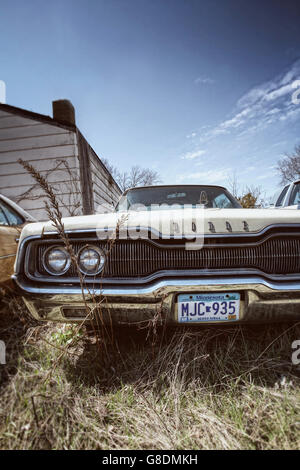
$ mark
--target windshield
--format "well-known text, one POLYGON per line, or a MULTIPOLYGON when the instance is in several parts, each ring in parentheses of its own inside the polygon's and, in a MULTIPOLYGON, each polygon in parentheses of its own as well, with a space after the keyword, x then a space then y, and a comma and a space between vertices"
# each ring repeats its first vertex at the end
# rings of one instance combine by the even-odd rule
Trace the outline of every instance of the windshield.
POLYGON ((205 208, 216 208, 229 209, 242 207, 237 201, 225 188, 214 186, 157 186, 155 187, 146 187, 130 189, 122 196, 116 208, 117 211, 138 210, 161 210, 176 209, 186 207, 196 207, 198 204, 205 208))

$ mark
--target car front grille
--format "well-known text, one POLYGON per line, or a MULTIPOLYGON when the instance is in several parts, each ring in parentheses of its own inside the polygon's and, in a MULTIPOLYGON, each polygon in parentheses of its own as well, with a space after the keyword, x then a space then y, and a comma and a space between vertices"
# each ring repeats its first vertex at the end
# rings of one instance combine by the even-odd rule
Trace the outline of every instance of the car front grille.
MULTIPOLYGON (((184 245, 175 247, 160 247, 148 240, 118 240, 114 243, 108 256, 104 271, 98 277, 109 278, 134 278, 145 277, 161 271, 199 271, 199 274, 215 270, 230 270, 255 269, 267 274, 289 274, 300 273, 300 234, 290 236, 272 236, 260 242, 226 246, 206 245, 200 250, 186 250, 184 245)), ((37 248, 36 265, 34 269, 40 277, 49 276, 43 267, 42 260, 43 253, 50 244, 38 243, 37 248)), ((104 248, 106 244, 97 240, 91 242, 75 241, 71 242, 76 253, 88 243, 104 248)), ((67 273, 60 278, 73 278, 77 276, 75 267, 71 267, 67 273)))

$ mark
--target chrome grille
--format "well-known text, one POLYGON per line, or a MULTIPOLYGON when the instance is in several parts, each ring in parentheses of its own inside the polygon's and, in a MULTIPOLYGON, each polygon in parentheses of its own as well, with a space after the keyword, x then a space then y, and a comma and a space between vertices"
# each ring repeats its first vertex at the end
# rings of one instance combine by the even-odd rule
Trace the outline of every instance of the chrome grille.
MULTIPOLYGON (((117 240, 114 245, 107 259, 106 267, 102 276, 106 278, 123 278, 144 277, 159 271, 184 270, 196 270, 200 271, 222 269, 241 269, 245 268, 256 269, 269 274, 285 274, 300 273, 300 235, 291 237, 272 237, 258 244, 250 244, 243 246, 204 246, 201 250, 193 251, 184 250, 184 245, 179 248, 171 247, 167 248, 157 246, 146 240, 117 240)), ((36 269, 42 277, 47 275, 42 265, 42 254, 49 245, 39 243, 36 269)), ((87 244, 84 242, 73 241, 72 245, 76 254, 82 246, 87 244)), ((76 270, 72 267, 63 277, 76 277, 76 270)), ((93 240, 92 244, 105 248, 105 243, 93 240)))

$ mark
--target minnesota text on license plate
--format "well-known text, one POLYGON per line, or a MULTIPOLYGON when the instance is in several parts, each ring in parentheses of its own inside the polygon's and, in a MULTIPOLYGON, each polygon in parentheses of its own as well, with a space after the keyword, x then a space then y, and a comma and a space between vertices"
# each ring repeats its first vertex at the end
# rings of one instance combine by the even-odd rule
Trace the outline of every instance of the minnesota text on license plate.
POLYGON ((240 293, 218 293, 214 294, 180 294, 178 297, 178 322, 203 322, 226 321, 235 321, 239 319, 240 301, 240 293))

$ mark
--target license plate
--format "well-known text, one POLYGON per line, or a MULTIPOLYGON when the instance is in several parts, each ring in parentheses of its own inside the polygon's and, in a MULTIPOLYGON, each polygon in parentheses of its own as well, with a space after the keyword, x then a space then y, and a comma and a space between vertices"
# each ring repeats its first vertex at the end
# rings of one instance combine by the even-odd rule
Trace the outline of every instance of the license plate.
POLYGON ((178 322, 181 323, 218 322, 230 322, 239 320, 240 302, 240 294, 236 293, 220 293, 216 294, 180 294, 177 301, 178 309, 178 322))

